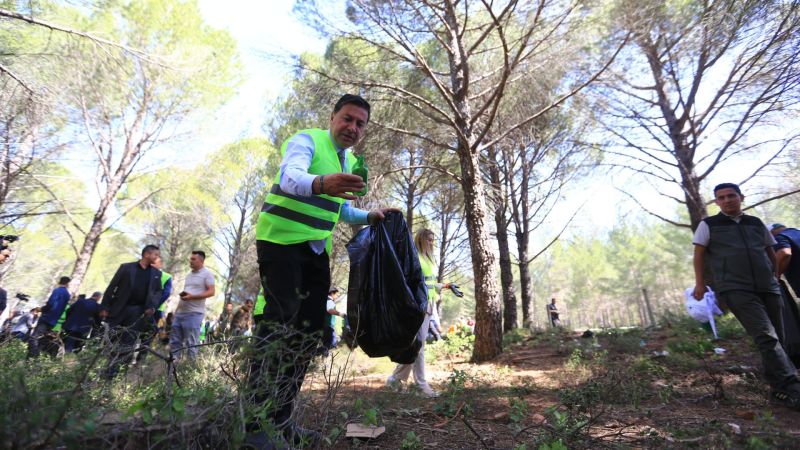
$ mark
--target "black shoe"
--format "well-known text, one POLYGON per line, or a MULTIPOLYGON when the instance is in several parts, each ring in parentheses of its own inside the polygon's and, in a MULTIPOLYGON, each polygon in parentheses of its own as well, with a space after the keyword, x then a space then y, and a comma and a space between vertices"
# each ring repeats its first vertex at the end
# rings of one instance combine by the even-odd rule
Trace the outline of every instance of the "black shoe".
POLYGON ((303 428, 291 422, 283 429, 283 436, 292 447, 314 449, 319 447, 322 441, 322 437, 320 433, 315 431, 303 428))
POLYGON ((287 442, 281 436, 271 436, 267 433, 262 431, 263 432, 248 433, 245 438, 242 449, 253 450, 287 450, 290 448, 287 442))
POLYGON ((780 390, 773 390, 771 396, 772 401, 777 404, 784 406, 791 409, 800 411, 800 398, 795 394, 788 392, 780 390))

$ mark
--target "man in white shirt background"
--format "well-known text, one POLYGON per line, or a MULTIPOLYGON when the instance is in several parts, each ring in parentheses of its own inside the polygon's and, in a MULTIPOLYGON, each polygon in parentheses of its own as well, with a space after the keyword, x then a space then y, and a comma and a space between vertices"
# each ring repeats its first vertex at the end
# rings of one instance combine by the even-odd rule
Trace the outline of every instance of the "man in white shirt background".
POLYGON ((192 252, 189 261, 191 271, 186 277, 183 291, 179 294, 180 300, 175 312, 170 337, 170 349, 175 359, 179 360, 183 355, 184 351, 189 358, 193 359, 197 356, 199 349, 198 345, 201 329, 205 315, 205 309, 206 299, 215 295, 215 286, 213 274, 204 265, 206 255, 204 251, 197 250, 192 252))

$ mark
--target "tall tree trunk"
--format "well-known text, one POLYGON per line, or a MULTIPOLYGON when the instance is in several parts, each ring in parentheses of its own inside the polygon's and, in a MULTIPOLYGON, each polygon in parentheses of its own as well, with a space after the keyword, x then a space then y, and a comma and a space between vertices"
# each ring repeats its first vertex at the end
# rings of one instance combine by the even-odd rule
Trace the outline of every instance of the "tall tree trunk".
POLYGON ((230 302, 235 281, 239 273, 241 264, 242 244, 244 236, 244 229, 248 216, 247 205, 250 200, 249 196, 246 196, 243 202, 239 206, 240 219, 235 232, 234 241, 229 254, 229 268, 227 276, 224 295, 225 303, 230 302))
POLYGON ((455 122, 458 143, 457 150, 460 164, 465 205, 465 216, 471 252, 475 287, 476 314, 475 321, 475 340, 472 357, 472 362, 480 362, 493 359, 502 352, 502 313, 497 291, 495 261, 494 253, 489 242, 485 188, 480 171, 480 154, 474 139, 471 119, 472 115, 469 103, 469 68, 466 51, 459 32, 458 15, 452 2, 446 2, 444 9, 444 19, 448 26, 448 39, 450 46, 448 54, 451 88, 456 115, 455 122))
POLYGON ((513 275, 505 216, 499 208, 495 213, 495 219, 497 226, 497 236, 501 277, 501 287, 503 295, 503 331, 508 332, 518 327, 517 318, 517 303, 513 275))
POLYGON ((409 232, 413 237, 414 229, 414 207, 416 187, 413 183, 408 185, 408 189, 406 191, 406 197, 405 201, 406 205, 406 210, 405 217, 409 231, 409 232))
POLYGON ((465 211, 474 275, 476 310, 475 342, 472 357, 472 362, 480 362, 493 359, 502 352, 502 313, 497 291, 494 254, 489 243, 486 219, 486 205, 484 184, 479 172, 478 152, 472 152, 462 144, 459 149, 465 202, 465 211))
POLYGON ((517 238, 520 281, 521 297, 523 316, 523 327, 530 328, 534 320, 535 312, 535 308, 533 308, 533 299, 532 282, 529 270, 529 241, 530 237, 529 218, 529 210, 530 168, 527 164, 523 162, 521 169, 520 209, 521 217, 516 221, 517 227, 516 238, 517 238))
MULTIPOLYGON (((74 296, 80 289, 89 267, 91 260, 99 242, 104 229, 107 211, 107 207, 110 201, 108 192, 94 216, 91 227, 86 235, 78 255, 70 278, 72 279, 69 285, 69 291, 74 296)), ((116 192, 112 195, 116 196, 116 192)))
MULTIPOLYGON (((409 169, 410 173, 407 179, 408 181, 408 185, 406 191, 405 205, 406 209, 405 217, 410 234, 413 236, 414 230, 414 206, 416 198, 416 179, 415 175, 417 169, 409 169)), ((409 146, 409 166, 415 166, 415 151, 413 146, 409 146)))
MULTIPOLYGON (((445 260, 447 249, 444 244, 443 236, 447 236, 449 232, 449 222, 447 214, 442 213, 440 216, 440 229, 443 237, 440 240, 438 262, 438 268, 437 283, 444 283, 445 260)), ((441 319, 441 310, 443 298, 441 294, 436 305, 438 315, 441 319)))
POLYGON ((496 162, 497 155, 493 148, 488 149, 490 164, 489 169, 490 179, 496 191, 495 212, 495 218, 501 278, 501 288, 503 303, 503 332, 508 332, 517 327, 517 307, 508 235, 508 223, 506 219, 507 204, 508 200, 504 191, 499 168, 496 162))

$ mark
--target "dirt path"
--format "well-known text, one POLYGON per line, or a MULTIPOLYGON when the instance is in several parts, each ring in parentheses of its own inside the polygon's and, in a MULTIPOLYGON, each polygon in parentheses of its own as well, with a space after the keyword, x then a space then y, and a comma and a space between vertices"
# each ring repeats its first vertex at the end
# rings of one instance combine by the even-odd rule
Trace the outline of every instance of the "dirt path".
POLYGON ((639 330, 602 334, 586 340, 577 334, 535 336, 508 347, 507 351, 491 364, 469 365, 466 353, 451 355, 428 364, 428 380, 442 395, 435 399, 423 398, 407 387, 402 393, 389 390, 383 384, 393 365, 386 359, 371 360, 355 352, 332 407, 324 400, 328 384, 317 375, 310 384, 310 400, 305 419, 324 426, 335 449, 366 448, 496 449, 581 448, 792 448, 800 435, 800 413, 768 403, 768 387, 760 378, 759 360, 747 338, 741 335, 711 343, 701 333, 668 328, 648 333, 639 330), (352 440, 336 434, 350 422, 363 422, 373 416, 387 431, 372 441, 352 440), (711 346, 726 348, 725 354, 717 355, 711 346))

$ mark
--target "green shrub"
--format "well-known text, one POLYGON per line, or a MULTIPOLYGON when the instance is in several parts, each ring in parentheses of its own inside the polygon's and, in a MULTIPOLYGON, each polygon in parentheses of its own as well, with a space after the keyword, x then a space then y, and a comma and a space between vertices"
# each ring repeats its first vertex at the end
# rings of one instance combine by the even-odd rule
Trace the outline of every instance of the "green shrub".
POLYGON ((422 450, 424 447, 423 443, 414 431, 409 431, 405 436, 405 437, 401 444, 401 450, 422 450))
POLYGON ((448 334, 442 339, 426 346, 425 350, 426 358, 431 362, 446 360, 453 358, 459 358, 471 354, 474 344, 475 336, 471 334, 466 334, 459 332, 448 334))
POLYGON ((503 347, 505 348, 512 345, 519 344, 530 338, 531 338, 531 331, 526 328, 515 328, 508 332, 503 335, 503 347))
POLYGON ((471 403, 468 398, 465 398, 466 383, 472 378, 464 371, 455 369, 448 379, 448 382, 445 388, 434 407, 436 413, 451 417, 455 415, 459 410, 466 415, 471 415, 471 403))

